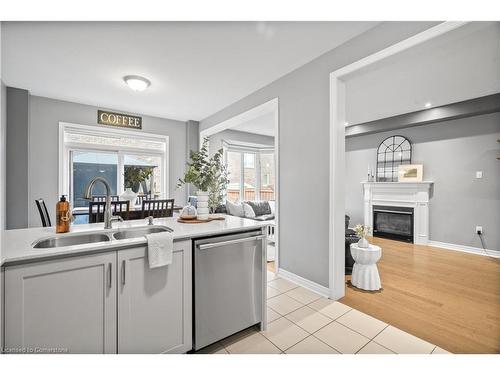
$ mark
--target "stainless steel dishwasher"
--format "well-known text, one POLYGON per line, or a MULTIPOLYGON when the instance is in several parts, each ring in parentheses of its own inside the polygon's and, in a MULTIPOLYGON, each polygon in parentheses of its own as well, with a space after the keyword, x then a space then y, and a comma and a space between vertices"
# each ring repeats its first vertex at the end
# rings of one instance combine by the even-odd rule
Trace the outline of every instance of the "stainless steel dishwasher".
POLYGON ((243 233, 202 239, 194 241, 194 349, 198 350, 204 347, 244 329, 263 321, 265 304, 263 303, 265 282, 265 249, 266 237, 261 230, 243 233))

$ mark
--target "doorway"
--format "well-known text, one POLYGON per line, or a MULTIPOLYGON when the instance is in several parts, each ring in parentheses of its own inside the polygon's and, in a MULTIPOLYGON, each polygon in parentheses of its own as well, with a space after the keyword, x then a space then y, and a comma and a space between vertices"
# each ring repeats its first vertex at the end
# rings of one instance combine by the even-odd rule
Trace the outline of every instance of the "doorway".
POLYGON ((279 101, 278 97, 248 110, 200 132, 200 145, 205 138, 209 138, 209 151, 211 155, 221 148, 223 149, 225 162, 228 167, 230 184, 228 185, 226 198, 229 202, 258 201, 265 201, 269 203, 269 207, 274 218, 268 221, 268 269, 277 273, 279 269, 279 101))

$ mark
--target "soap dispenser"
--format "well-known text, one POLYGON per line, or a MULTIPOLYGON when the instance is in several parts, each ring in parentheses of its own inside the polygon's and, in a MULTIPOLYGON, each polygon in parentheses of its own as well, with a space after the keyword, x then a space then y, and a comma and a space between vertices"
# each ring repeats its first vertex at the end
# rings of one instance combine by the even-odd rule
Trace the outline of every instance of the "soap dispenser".
POLYGON ((66 199, 66 195, 62 195, 59 201, 56 205, 56 233, 64 233, 69 232, 70 228, 71 218, 70 207, 69 203, 66 199))

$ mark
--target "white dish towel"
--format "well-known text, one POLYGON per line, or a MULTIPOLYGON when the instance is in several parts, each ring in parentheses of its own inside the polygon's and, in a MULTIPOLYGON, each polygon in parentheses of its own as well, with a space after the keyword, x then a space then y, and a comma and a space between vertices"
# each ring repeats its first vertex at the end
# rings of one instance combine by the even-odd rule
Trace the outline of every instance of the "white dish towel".
POLYGON ((173 237, 172 233, 165 231, 166 232, 154 233, 146 235, 147 240, 148 244, 148 256, 149 264, 150 268, 155 268, 164 266, 172 264, 173 244, 173 237))

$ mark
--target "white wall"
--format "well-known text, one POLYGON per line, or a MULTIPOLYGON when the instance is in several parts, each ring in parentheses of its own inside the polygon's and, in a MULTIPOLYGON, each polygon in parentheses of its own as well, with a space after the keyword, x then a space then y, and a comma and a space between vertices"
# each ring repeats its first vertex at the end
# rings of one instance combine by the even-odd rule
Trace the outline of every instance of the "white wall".
POLYGON ((435 106, 447 104, 500 92, 500 22, 473 22, 416 47, 410 49, 355 73, 346 80, 346 118, 350 125, 424 109, 425 102, 430 102, 435 106))

